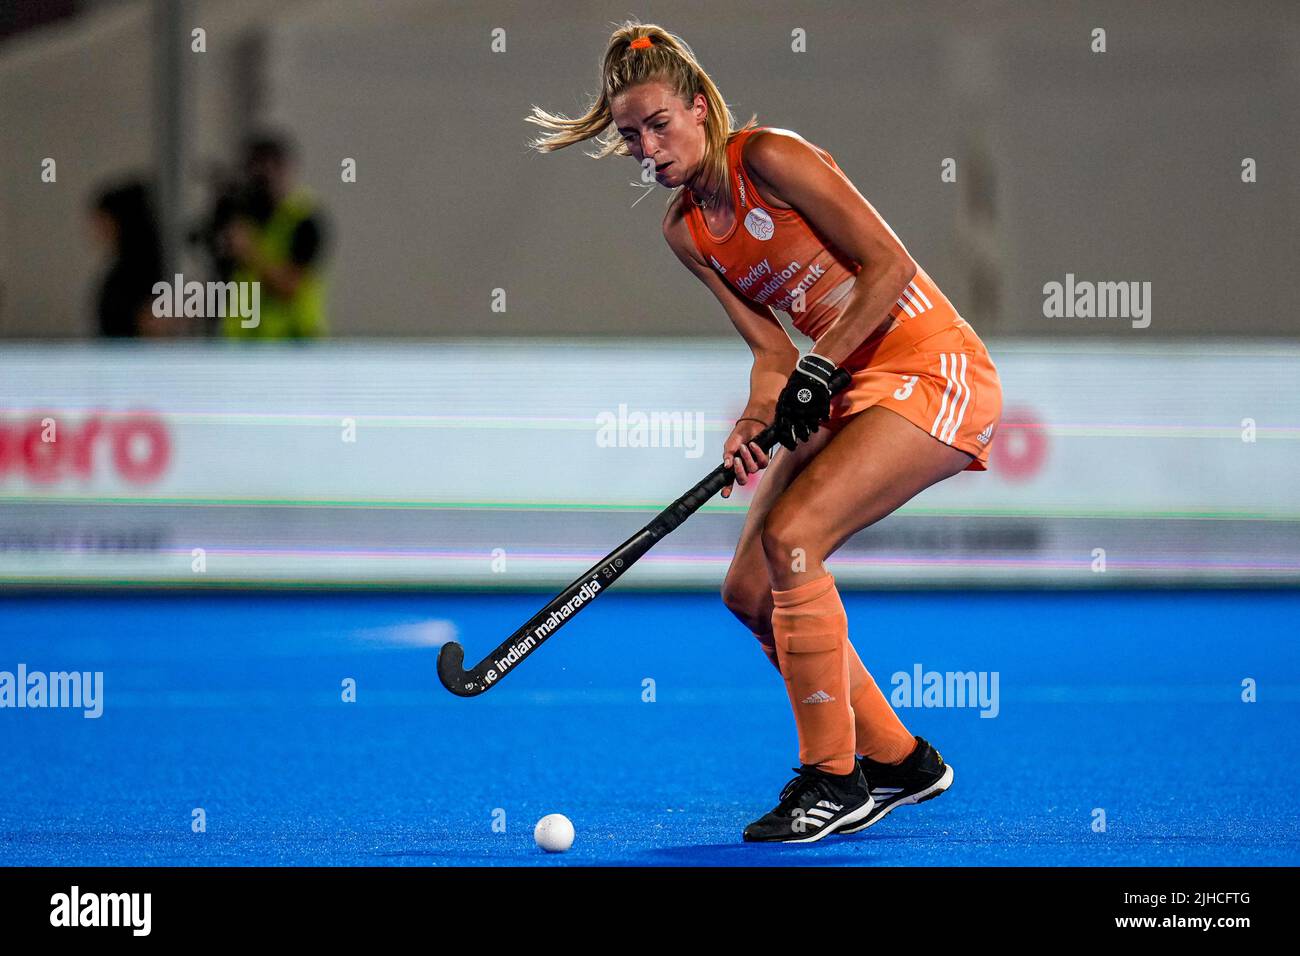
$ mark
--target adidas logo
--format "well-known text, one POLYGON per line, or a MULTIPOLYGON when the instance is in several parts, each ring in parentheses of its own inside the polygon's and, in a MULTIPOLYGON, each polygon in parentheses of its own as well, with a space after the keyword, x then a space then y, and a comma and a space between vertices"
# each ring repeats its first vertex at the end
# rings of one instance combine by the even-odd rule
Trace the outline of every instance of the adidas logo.
POLYGON ((836 812, 843 810, 843 806, 827 800, 821 800, 816 806, 804 811, 797 808, 793 814, 794 820, 793 829, 797 832, 804 832, 806 825, 811 824, 817 827, 823 826, 825 822, 833 818, 836 812))
POLYGON ((878 788, 872 788, 870 792, 873 798, 887 797, 902 792, 902 788, 890 787, 882 787, 878 788))
POLYGON ((815 807, 811 808, 807 811, 807 816, 819 818, 823 820, 830 820, 834 815, 834 813, 843 809, 843 805, 836 804, 830 801, 822 800, 815 807))
POLYGON ((987 444, 991 438, 993 430, 993 424, 989 424, 984 430, 979 433, 976 440, 981 444, 987 444))
POLYGON ((805 704, 818 704, 823 703, 832 702, 836 699, 822 690, 818 690, 801 701, 805 704))

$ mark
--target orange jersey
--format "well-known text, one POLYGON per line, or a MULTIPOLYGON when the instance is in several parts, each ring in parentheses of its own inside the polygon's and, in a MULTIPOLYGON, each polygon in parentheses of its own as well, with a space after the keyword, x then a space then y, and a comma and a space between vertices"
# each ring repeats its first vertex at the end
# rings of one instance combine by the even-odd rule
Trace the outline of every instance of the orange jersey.
MULTIPOLYGON (((853 374, 853 384, 833 400, 830 427, 841 427, 849 417, 876 404, 884 404, 942 441, 976 456, 968 470, 986 470, 989 445, 1001 411, 1001 390, 996 370, 983 344, 926 272, 919 268, 891 309, 888 318, 841 364, 853 374)), ((768 127, 758 127, 734 135, 726 148, 734 221, 726 235, 714 237, 697 205, 686 202, 686 223, 698 251, 744 299, 789 313, 793 327, 816 342, 838 319, 862 267, 821 235, 794 209, 767 208, 743 168, 742 149, 749 136, 768 127)), ((838 171, 839 167, 828 153, 823 156, 838 171)))

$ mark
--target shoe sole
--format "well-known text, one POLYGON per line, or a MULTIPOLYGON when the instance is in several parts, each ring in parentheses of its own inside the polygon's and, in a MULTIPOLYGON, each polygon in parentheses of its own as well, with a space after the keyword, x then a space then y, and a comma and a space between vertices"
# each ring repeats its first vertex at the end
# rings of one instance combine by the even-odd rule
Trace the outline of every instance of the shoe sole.
POLYGON ((875 806, 874 799, 869 796, 866 802, 860 807, 846 814, 837 821, 830 823, 818 830, 812 836, 796 839, 765 840, 744 842, 765 843, 801 844, 815 842, 837 832, 841 832, 841 828, 847 824, 855 823, 871 812, 875 806))
POLYGON ((916 805, 932 799, 940 795, 950 786, 954 776, 952 765, 945 765, 945 771, 935 784, 906 798, 900 799, 886 806, 878 815, 864 823, 851 829, 841 829, 837 832, 848 835, 860 832, 870 827, 881 820, 897 807, 905 805, 916 805))

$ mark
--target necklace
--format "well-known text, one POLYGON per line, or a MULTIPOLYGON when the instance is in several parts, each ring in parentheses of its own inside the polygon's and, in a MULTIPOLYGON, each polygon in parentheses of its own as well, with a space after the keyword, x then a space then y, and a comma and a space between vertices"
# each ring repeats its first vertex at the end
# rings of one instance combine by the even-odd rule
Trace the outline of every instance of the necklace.
POLYGON ((690 193, 692 201, 697 207, 704 208, 713 204, 719 192, 715 190, 704 202, 700 202, 696 197, 693 191, 690 193))

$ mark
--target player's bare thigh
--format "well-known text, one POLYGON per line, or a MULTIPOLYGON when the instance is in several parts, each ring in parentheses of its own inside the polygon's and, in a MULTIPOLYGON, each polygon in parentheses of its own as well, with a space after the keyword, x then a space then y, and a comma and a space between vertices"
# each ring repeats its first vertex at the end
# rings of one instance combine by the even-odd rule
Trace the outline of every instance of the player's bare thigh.
POLYGON ((833 436, 828 428, 822 427, 805 442, 800 444, 792 451, 779 446, 766 469, 748 478, 752 481, 759 473, 763 476, 748 509, 735 552, 722 589, 724 603, 735 613, 763 633, 770 629, 771 590, 762 541, 762 531, 766 517, 780 496, 833 436))
POLYGON ((769 578, 776 589, 791 588, 826 573, 821 563, 853 535, 891 513, 925 489, 964 470, 973 459, 968 453, 943 443, 889 408, 875 405, 852 417, 818 457, 796 475, 770 505, 760 532, 766 556, 769 578), (796 571, 789 557, 795 547, 806 555, 796 571))

